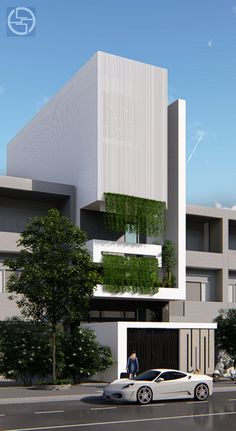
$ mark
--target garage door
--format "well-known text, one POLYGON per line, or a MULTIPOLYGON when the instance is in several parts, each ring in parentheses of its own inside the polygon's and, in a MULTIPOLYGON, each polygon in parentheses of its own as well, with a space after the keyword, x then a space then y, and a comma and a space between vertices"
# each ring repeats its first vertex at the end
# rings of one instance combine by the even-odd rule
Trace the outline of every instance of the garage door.
POLYGON ((178 369, 179 345, 179 338, 178 329, 137 329, 133 328, 128 330, 127 337, 127 349, 128 355, 134 350, 136 351, 140 365, 140 372, 152 368, 171 368, 178 369))

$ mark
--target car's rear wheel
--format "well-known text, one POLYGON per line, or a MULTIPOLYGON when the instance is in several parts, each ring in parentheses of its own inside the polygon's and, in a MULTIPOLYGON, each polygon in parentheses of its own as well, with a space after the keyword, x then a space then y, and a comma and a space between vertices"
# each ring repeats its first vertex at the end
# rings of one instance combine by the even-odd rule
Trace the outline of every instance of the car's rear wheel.
POLYGON ((145 386, 144 386, 140 388, 137 393, 137 399, 138 403, 143 404, 147 404, 151 402, 153 397, 153 395, 152 391, 149 387, 145 386))
POLYGON ((195 391, 195 399, 199 401, 203 401, 207 399, 209 395, 209 391, 208 386, 204 383, 200 383, 200 384, 196 386, 195 391))

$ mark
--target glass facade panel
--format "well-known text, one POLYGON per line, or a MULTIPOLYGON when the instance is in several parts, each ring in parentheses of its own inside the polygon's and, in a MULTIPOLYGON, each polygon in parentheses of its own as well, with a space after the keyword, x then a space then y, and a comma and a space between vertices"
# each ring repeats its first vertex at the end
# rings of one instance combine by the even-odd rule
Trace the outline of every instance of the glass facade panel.
POLYGON ((125 243, 134 244, 138 243, 138 236, 134 225, 129 224, 129 225, 126 226, 125 235, 125 243))

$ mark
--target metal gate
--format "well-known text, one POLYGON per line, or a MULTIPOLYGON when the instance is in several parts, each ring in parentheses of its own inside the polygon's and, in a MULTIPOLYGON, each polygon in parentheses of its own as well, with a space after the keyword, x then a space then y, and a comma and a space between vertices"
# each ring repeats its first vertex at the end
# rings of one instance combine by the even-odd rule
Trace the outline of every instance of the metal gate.
POLYGON ((171 368, 178 369, 179 365, 179 333, 178 329, 137 329, 133 328, 128 330, 127 337, 127 349, 128 355, 135 350, 139 359, 140 371, 141 372, 148 369, 155 368, 171 368))

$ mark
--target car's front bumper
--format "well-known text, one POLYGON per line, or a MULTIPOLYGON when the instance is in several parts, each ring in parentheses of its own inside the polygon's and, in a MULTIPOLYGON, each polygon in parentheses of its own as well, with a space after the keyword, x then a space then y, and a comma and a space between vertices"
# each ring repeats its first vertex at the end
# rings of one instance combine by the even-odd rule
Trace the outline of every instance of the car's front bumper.
POLYGON ((103 394, 103 395, 106 400, 110 400, 120 402, 124 401, 125 402, 133 402, 137 401, 136 392, 136 390, 132 389, 124 389, 120 390, 112 389, 104 389, 103 394))

